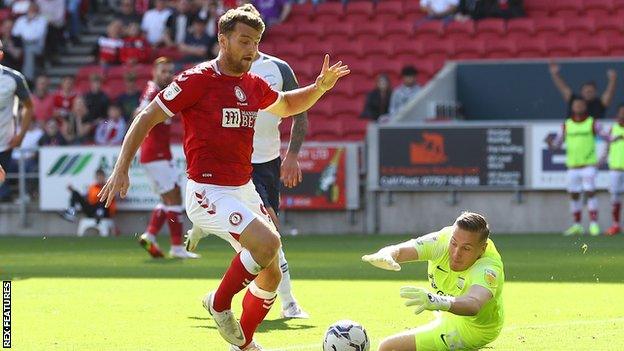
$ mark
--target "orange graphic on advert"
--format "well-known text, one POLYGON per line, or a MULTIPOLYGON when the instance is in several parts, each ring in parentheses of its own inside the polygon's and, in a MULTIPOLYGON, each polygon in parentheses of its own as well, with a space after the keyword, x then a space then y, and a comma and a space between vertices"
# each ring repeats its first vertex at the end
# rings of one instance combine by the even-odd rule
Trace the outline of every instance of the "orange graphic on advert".
POLYGON ((444 149, 444 138, 441 134, 433 133, 422 133, 422 142, 414 142, 410 143, 410 160, 412 164, 440 164, 446 162, 448 159, 444 149))

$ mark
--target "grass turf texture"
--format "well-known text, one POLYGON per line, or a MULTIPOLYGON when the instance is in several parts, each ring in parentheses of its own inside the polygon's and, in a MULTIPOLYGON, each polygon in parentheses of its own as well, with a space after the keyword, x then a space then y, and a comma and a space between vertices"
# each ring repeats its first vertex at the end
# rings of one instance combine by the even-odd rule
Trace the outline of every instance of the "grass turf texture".
MULTIPOLYGON (((228 350, 200 302, 202 295, 216 287, 232 256, 230 247, 215 237, 205 239, 200 245, 201 260, 151 260, 132 238, 10 238, 0 238, 0 277, 13 279, 13 350, 228 350)), ((506 322, 502 335, 487 348, 497 350, 620 350, 624 344, 624 318, 619 300, 624 294, 624 237, 596 237, 568 238, 550 235, 495 235, 494 239, 505 263, 507 281, 504 287, 506 322)), ((426 263, 404 264, 402 272, 386 272, 360 262, 360 255, 374 251, 385 244, 406 240, 406 236, 301 236, 283 238, 291 270, 295 295, 313 318, 306 320, 279 320, 279 301, 255 336, 257 341, 270 350, 320 350, 325 328, 334 321, 346 318, 358 321, 365 326, 372 340, 372 351, 383 337, 425 323, 434 317, 430 311, 415 317, 410 309, 403 307, 397 291, 404 285, 429 286, 425 281, 426 263)), ((233 304, 235 312, 240 313, 240 295, 233 304)), ((160 237, 162 249, 168 249, 167 238, 160 237)))

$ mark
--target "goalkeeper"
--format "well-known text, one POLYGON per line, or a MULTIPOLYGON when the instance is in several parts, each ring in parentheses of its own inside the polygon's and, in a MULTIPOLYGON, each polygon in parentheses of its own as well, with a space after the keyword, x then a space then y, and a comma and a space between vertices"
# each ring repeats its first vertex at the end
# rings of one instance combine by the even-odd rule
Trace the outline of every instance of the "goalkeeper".
POLYGON ((402 287, 399 295, 407 300, 404 305, 414 307, 417 315, 425 310, 442 311, 436 320, 423 326, 385 338, 379 346, 379 351, 400 351, 471 350, 477 349, 495 340, 501 331, 504 317, 502 295, 504 280, 504 271, 501 257, 489 236, 489 228, 485 218, 477 213, 464 212, 455 221, 454 225, 444 228, 439 231, 399 244, 385 247, 373 254, 362 256, 363 260, 379 268, 395 271, 401 270, 400 263, 412 261, 428 261, 428 277, 432 290, 416 287, 402 287))

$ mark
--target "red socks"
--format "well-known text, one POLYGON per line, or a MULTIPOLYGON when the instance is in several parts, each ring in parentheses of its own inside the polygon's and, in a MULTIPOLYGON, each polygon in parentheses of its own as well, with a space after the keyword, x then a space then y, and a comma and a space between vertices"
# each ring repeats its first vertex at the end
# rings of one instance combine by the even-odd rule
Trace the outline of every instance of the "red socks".
POLYGON ((243 310, 240 322, 247 344, 240 348, 243 348, 252 342, 254 333, 269 312, 276 298, 276 292, 268 292, 261 289, 252 281, 243 299, 243 310))
POLYGON ((574 223, 580 223, 581 221, 581 212, 579 211, 573 213, 574 223))
POLYGON ((621 204, 621 203, 617 202, 619 203, 613 203, 612 208, 612 213, 613 223, 619 224, 620 222, 621 204))
POLYGON ((231 303, 233 296, 245 288, 250 283, 253 281, 262 268, 256 263, 248 250, 244 249, 236 255, 232 261, 230 266, 223 277, 219 286, 216 291, 214 296, 213 307, 215 311, 220 312, 231 308, 231 303))
POLYGON ((146 232, 155 236, 156 236, 164 224, 166 217, 164 209, 164 205, 158 204, 153 210, 147 227, 146 232))
POLYGON ((182 238, 183 224, 181 219, 181 215, 183 211, 182 206, 167 206, 165 209, 167 222, 170 232, 172 245, 182 245, 182 238))

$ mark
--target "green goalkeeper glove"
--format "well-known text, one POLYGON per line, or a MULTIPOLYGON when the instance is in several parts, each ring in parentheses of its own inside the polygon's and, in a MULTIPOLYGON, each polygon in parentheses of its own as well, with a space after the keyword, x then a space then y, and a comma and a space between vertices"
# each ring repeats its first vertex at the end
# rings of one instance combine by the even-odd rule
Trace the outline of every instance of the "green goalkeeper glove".
POLYGON ((448 311, 455 299, 454 297, 444 296, 430 293, 426 289, 417 287, 407 286, 400 289, 400 297, 408 299, 405 303, 406 306, 416 306, 415 314, 419 314, 425 310, 437 310, 448 311))
POLYGON ((362 260, 371 264, 376 267, 387 270, 397 271, 401 271, 401 266, 394 260, 393 254, 395 249, 390 246, 381 249, 377 252, 373 254, 367 255, 362 256, 362 260))

